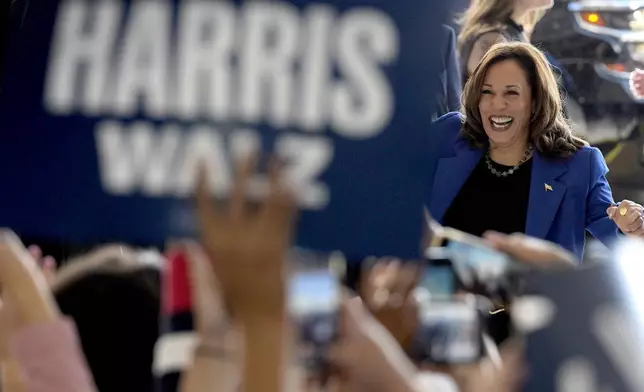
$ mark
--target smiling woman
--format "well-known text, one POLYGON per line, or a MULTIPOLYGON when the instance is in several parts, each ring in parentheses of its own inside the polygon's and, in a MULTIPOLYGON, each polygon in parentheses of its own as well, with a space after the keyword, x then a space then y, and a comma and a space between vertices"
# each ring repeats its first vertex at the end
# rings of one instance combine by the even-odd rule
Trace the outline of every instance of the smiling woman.
POLYGON ((572 130, 562 113, 562 103, 560 98, 556 79, 545 56, 535 47, 525 44, 497 45, 486 54, 465 87, 464 94, 464 113, 467 119, 463 128, 463 132, 473 145, 480 147, 489 144, 491 158, 501 164, 514 162, 523 155, 529 144, 533 146, 543 155, 552 158, 568 158, 589 144, 585 141, 573 135, 572 130))
POLYGON ((610 245, 623 233, 640 237, 644 231, 643 207, 625 200, 616 208, 606 176, 608 170, 601 152, 573 134, 570 126, 564 117, 556 79, 544 55, 532 45, 524 43, 502 43, 494 46, 486 53, 466 84, 463 95, 463 113, 446 114, 434 124, 432 142, 439 145, 432 181, 433 187, 426 204, 434 219, 444 225, 478 236, 490 230, 505 233, 520 232, 556 243, 582 258, 587 230, 606 245, 610 245))

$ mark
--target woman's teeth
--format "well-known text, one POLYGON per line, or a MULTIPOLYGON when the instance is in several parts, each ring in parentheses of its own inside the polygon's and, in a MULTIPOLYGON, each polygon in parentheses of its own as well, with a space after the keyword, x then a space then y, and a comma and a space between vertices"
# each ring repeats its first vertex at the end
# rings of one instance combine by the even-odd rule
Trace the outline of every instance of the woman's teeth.
POLYGON ((494 117, 490 117, 489 119, 494 129, 503 129, 507 128, 511 125, 513 121, 512 117, 499 116, 499 117, 495 116, 494 117))

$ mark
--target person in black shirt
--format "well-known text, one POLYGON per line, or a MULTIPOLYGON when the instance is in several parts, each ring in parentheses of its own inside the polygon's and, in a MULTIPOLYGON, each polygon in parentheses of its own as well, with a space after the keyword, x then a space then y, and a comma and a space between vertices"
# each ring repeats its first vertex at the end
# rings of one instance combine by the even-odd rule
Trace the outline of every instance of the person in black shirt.
POLYGON ((493 170, 497 173, 504 173, 510 171, 514 166, 502 165, 490 159, 488 154, 479 162, 447 211, 443 220, 445 226, 452 227, 476 236, 482 236, 487 231, 493 231, 504 233, 524 232, 526 225, 531 178, 532 162, 531 155, 526 155, 511 175, 505 177, 494 174, 493 170), (501 213, 495 208, 481 208, 481 206, 494 206, 502 203, 504 209, 512 213, 501 213))

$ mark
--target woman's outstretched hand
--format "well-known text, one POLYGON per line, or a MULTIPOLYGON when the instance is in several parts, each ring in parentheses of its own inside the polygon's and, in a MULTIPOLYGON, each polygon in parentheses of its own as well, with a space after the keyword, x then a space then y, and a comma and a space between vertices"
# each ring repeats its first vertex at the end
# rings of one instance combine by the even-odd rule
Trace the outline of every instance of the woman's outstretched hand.
POLYGON ((629 236, 639 238, 644 238, 644 206, 629 200, 624 200, 618 204, 620 205, 613 205, 607 209, 607 214, 615 223, 622 232, 629 236))

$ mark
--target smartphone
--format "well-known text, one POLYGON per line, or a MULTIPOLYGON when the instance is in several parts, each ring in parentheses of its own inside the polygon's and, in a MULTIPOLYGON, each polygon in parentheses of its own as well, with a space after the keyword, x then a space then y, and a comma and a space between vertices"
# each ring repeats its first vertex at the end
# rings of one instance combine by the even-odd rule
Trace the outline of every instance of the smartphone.
POLYGON ((460 287, 460 283, 454 269, 451 261, 446 253, 444 248, 433 248, 429 254, 430 258, 426 259, 416 292, 416 297, 421 296, 420 301, 424 301, 424 297, 428 296, 433 299, 448 298, 452 297, 460 287))
MULTIPOLYGON (((468 288, 481 283, 495 289, 509 275, 522 270, 522 265, 514 261, 510 256, 491 247, 480 238, 449 228, 442 228, 442 247, 445 253, 445 257, 450 259, 454 269, 462 283, 468 288)), ((428 254, 432 251, 430 247, 428 254)))
POLYGON ((476 306, 471 300, 464 298, 454 298, 437 301, 427 301, 420 304, 419 311, 419 325, 412 350, 412 356, 419 362, 430 364, 447 365, 466 364, 476 362, 482 357, 483 349, 482 321, 476 306))
POLYGON ((292 254, 292 272, 289 281, 289 313, 295 327, 298 338, 298 351, 301 363, 311 372, 320 372, 328 365, 327 357, 328 351, 338 337, 339 315, 342 295, 338 269, 333 257, 309 252, 297 251, 292 254))

